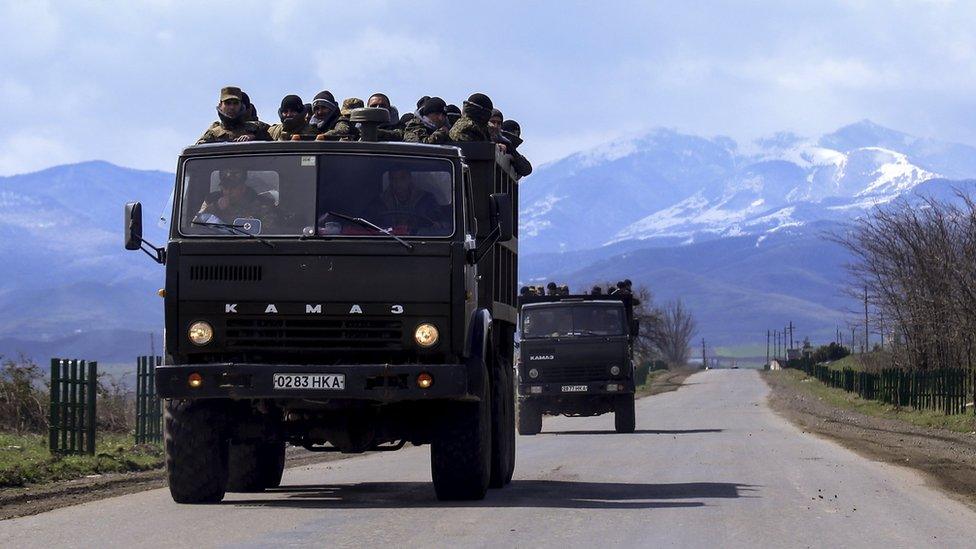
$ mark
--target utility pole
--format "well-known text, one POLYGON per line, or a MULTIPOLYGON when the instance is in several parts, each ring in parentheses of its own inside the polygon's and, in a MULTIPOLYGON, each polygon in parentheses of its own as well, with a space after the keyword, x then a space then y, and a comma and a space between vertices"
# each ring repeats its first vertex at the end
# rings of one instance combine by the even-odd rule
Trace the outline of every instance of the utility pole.
POLYGON ((852 355, 856 350, 856 326, 852 326, 851 329, 851 348, 850 350, 852 355))
POLYGON ((794 342, 793 338, 794 332, 794 328, 795 328, 791 320, 789 323, 789 338, 790 336, 789 343, 789 350, 793 350, 794 346, 794 342))
POLYGON ((868 305, 868 292, 867 285, 865 285, 864 290, 864 316, 865 322, 864 345, 864 352, 868 352, 870 348, 869 345, 869 328, 868 305))
MULTIPOLYGON (((155 357, 154 337, 154 333, 150 332, 150 357, 155 357)), ((156 360, 153 358, 151 358, 152 361, 156 360)), ((152 363, 155 364, 155 362, 152 363)))
POLYGON ((885 329, 884 322, 883 313, 880 309, 878 312, 879 316, 880 329, 881 341, 881 349, 884 350, 885 336, 885 329))
POLYGON ((707 360, 706 353, 705 340, 706 339, 702 338, 702 358, 703 368, 707 368, 707 360))
POLYGON ((770 330, 767 330, 767 338, 766 357, 766 361, 767 367, 770 363, 770 330))
POLYGON ((774 356, 778 361, 779 357, 779 336, 778 331, 774 330, 774 356))

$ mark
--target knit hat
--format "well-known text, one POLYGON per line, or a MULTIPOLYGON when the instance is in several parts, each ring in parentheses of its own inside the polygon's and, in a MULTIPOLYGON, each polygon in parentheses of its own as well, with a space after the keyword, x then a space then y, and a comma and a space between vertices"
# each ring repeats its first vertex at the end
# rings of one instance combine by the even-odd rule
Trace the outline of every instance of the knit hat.
POLYGON ((425 101, 418 111, 420 115, 425 116, 434 113, 440 113, 446 115, 446 102, 442 99, 438 97, 431 97, 425 101))

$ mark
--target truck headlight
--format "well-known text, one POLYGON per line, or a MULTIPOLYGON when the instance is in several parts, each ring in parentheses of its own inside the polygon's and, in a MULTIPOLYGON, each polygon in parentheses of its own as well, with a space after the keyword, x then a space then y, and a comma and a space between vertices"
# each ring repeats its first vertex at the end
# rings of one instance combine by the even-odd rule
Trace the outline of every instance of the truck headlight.
POLYGON ((612 376, 616 376, 620 375, 621 371, 620 367, 616 365, 614 365, 610 367, 610 373, 612 376))
POLYGON ((430 348, 437 344, 439 337, 438 329, 432 324, 428 323, 423 323, 418 326, 415 331, 414 338, 418 345, 425 348, 430 348))
POLYGON ((208 344, 213 338, 214 333, 212 327, 208 322, 202 321, 196 321, 190 325, 188 332, 188 336, 191 342, 200 346, 208 344))

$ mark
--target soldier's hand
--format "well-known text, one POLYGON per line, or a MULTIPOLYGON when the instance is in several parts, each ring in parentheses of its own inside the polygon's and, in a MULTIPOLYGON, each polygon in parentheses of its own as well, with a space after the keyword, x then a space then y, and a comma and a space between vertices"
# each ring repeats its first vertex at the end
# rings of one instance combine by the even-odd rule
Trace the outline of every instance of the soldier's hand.
POLYGON ((507 151, 507 147, 506 145, 502 143, 498 143, 497 146, 499 151, 503 152, 501 153, 506 153, 507 151))
POLYGON ((233 141, 240 142, 254 141, 254 136, 249 134, 247 134, 239 137, 233 141))
POLYGON ((325 133, 320 133, 322 134, 318 134, 315 139, 317 141, 326 141, 327 138, 325 133))

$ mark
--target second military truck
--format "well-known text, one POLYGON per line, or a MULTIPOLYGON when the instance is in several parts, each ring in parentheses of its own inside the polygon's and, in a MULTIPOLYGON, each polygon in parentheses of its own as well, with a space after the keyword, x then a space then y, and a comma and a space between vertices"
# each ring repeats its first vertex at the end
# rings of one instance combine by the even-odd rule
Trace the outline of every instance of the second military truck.
POLYGON ((406 445, 430 444, 432 480, 439 499, 481 499, 489 486, 501 488, 513 478, 515 449, 515 392, 512 360, 516 319, 517 233, 517 183, 507 159, 491 142, 451 146, 373 142, 376 122, 389 116, 366 108, 353 113, 353 121, 363 123, 363 142, 257 142, 198 145, 185 148, 178 163, 169 242, 158 249, 142 239, 140 204, 126 205, 125 248, 144 251, 165 266, 165 360, 155 373, 158 394, 165 399, 165 445, 170 493, 178 503, 219 502, 227 491, 259 491, 280 484, 286 442, 315 451, 359 452, 396 450, 406 445))
POLYGON ((543 415, 593 416, 613 412, 616 432, 629 433, 635 431, 635 395, 633 347, 639 328, 638 322, 634 317, 634 299, 630 294, 610 295, 523 295, 520 299, 521 336, 519 374, 519 434, 532 435, 541 432, 543 415))

